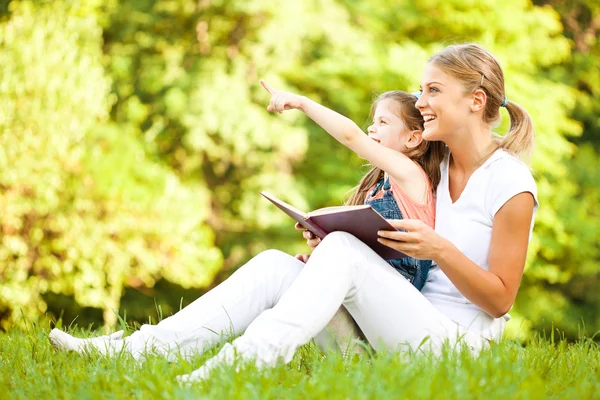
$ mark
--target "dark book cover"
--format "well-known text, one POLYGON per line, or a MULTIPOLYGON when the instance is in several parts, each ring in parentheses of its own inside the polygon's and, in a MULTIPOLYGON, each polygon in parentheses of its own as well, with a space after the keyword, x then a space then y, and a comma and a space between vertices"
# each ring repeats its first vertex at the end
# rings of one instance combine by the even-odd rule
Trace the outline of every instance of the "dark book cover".
POLYGON ((382 244, 377 241, 378 237, 377 232, 381 230, 396 230, 392 225, 370 206, 366 205, 331 207, 319 209, 309 213, 305 213, 265 192, 261 192, 262 195, 305 228, 309 230, 316 236, 322 239, 329 233, 339 231, 350 233, 367 245, 385 260, 407 257, 406 255, 382 244))

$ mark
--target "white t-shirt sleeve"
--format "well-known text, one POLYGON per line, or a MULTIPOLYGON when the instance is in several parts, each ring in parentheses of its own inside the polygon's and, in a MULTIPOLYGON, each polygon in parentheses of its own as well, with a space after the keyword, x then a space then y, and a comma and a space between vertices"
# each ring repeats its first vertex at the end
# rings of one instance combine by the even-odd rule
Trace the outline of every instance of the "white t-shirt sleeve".
POLYGON ((492 218, 508 200, 520 193, 528 192, 532 194, 534 198, 534 214, 538 207, 537 188, 534 179, 527 165, 516 159, 508 158, 504 158, 495 163, 491 167, 491 176, 487 199, 486 203, 486 207, 492 218))

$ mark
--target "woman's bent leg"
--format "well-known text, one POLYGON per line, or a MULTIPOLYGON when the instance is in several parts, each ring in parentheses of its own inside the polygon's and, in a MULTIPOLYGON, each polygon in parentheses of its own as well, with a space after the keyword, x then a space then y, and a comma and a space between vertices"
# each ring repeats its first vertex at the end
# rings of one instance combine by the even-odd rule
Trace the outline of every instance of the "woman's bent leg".
POLYGON ((374 349, 418 348, 428 336, 427 346, 438 350, 444 340, 455 340, 462 334, 469 336, 467 332, 439 311, 416 289, 392 267, 369 248, 353 236, 346 233, 337 232, 328 235, 316 249, 300 274, 275 306, 259 315, 248 327, 244 335, 235 340, 232 345, 226 345, 217 356, 191 375, 182 377, 182 381, 204 379, 216 364, 232 361, 236 353, 245 359, 255 359, 258 366, 275 365, 278 361, 289 362, 298 347, 306 343, 325 327, 342 304, 347 308, 374 349))

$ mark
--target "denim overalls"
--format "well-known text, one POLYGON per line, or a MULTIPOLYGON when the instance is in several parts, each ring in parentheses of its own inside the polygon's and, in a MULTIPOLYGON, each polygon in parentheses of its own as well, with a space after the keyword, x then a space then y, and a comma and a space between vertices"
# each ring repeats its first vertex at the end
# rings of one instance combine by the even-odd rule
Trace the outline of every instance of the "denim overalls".
MULTIPOLYGON (((365 200, 365 204, 369 205, 379 213, 386 219, 403 219, 403 215, 396 202, 393 195, 389 178, 384 176, 369 193, 365 200), (383 191, 383 196, 377 192, 383 191)), ((419 260, 410 257, 395 259, 386 261, 406 278, 419 290, 423 288, 430 268, 432 264, 432 260, 419 260)))

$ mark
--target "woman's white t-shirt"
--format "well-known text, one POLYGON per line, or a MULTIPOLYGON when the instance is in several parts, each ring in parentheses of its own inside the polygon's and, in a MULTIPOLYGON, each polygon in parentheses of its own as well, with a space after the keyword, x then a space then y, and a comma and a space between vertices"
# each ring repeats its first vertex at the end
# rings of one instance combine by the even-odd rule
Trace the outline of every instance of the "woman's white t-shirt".
MULTIPOLYGON (((488 270, 488 258, 491 241, 492 227, 496 212, 510 199, 519 193, 528 192, 533 194, 535 200, 534 215, 538 207, 536 184, 527 165, 504 150, 498 149, 470 177, 460 197, 453 204, 449 192, 448 168, 449 156, 445 157, 441 165, 441 179, 437 189, 436 204, 436 232, 447 239, 472 261, 483 269, 488 270)), ((431 302, 456 322, 465 327, 479 329, 484 336, 497 336, 498 332, 489 332, 493 325, 498 326, 500 321, 496 321, 462 295, 438 266, 433 264, 422 292, 431 302)), ((504 328, 504 320, 502 320, 500 331, 504 328)), ((530 228, 533 229, 533 220, 530 228)))

